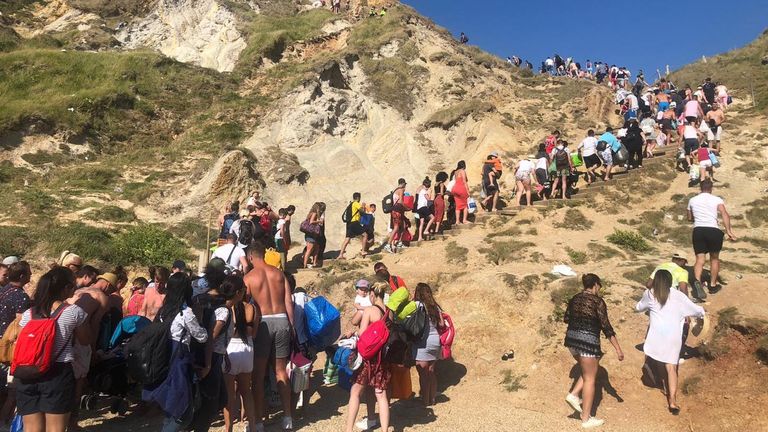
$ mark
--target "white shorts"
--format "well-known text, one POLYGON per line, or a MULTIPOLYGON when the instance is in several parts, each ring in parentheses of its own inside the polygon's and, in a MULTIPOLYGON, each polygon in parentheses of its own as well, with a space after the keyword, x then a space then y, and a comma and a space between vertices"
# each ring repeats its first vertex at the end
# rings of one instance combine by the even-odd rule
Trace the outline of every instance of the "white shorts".
POLYGON ((75 342, 72 350, 74 358, 72 364, 74 379, 80 379, 85 378, 88 374, 90 367, 92 353, 92 349, 90 345, 82 345, 76 342, 75 342))
POLYGON ((714 140, 719 141, 721 140, 722 130, 722 126, 718 126, 716 131, 714 135, 714 140))
POLYGON ((702 161, 699 161, 699 164, 700 168, 707 168, 712 167, 712 161, 710 160, 706 160, 702 161))
POLYGON ((253 372, 254 362, 253 348, 251 344, 243 342, 238 336, 231 339, 227 348, 227 352, 230 364, 230 371, 225 370, 226 366, 226 361, 222 365, 223 372, 229 375, 249 374, 253 372))

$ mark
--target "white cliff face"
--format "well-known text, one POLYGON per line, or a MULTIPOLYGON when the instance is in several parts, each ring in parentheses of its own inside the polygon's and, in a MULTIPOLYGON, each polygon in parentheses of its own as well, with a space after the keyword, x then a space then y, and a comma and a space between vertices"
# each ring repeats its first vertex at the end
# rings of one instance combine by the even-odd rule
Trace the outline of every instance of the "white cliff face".
POLYGON ((147 16, 130 24, 117 35, 117 39, 128 49, 147 47, 153 48, 170 57, 182 62, 194 64, 222 72, 233 71, 240 54, 246 46, 246 41, 236 27, 236 19, 233 13, 215 0, 160 0, 154 11, 147 16))

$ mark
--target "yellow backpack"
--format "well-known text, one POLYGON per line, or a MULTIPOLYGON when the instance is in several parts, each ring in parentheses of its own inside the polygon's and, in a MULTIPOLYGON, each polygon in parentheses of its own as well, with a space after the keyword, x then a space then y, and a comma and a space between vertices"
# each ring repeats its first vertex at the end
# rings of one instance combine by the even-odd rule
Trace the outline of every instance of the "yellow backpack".
POLYGON ((2 363, 10 365, 13 359, 13 354, 16 341, 20 330, 19 323, 20 319, 17 318, 9 324, 0 340, 0 363, 2 363))
POLYGON ((282 271, 284 270, 281 258, 281 254, 273 248, 268 248, 265 252, 264 260, 267 264, 272 266, 282 271))

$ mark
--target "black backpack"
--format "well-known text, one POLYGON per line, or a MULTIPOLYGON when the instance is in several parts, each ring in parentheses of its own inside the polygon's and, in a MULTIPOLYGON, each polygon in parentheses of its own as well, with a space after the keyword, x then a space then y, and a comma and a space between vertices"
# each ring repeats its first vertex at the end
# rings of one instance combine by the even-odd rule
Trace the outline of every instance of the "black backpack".
POLYGON ((152 387, 158 385, 167 377, 172 357, 172 349, 170 329, 172 320, 165 322, 156 321, 150 324, 131 338, 125 346, 124 353, 126 360, 126 370, 129 376, 146 387, 152 387))
POLYGON ((429 318, 427 314, 425 306, 420 306, 410 315, 402 321, 402 328, 406 335, 410 341, 418 341, 422 339, 424 332, 428 330, 428 324, 429 318))
POLYGON ((607 147, 607 142, 602 140, 598 142, 597 147, 596 147, 599 152, 604 152, 607 147))
POLYGON ((350 202, 343 213, 341 218, 343 223, 349 223, 353 217, 352 212, 352 202, 350 202))
POLYGON ((392 190, 390 193, 383 198, 382 203, 382 209, 383 213, 388 214, 393 210, 394 204, 394 195, 392 190))
POLYGON ((570 168, 568 153, 563 149, 556 149, 555 152, 556 152, 555 156, 556 168, 559 171, 564 170, 570 168))
POLYGON ((254 224, 251 220, 247 219, 243 219, 240 223, 239 232, 238 243, 245 245, 249 245, 253 241, 255 230, 254 224))

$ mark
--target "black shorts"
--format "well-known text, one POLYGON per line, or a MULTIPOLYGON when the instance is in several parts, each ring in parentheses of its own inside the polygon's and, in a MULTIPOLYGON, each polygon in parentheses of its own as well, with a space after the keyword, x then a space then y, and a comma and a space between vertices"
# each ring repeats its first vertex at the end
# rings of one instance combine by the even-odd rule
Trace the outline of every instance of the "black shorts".
POLYGON ((354 238, 362 235, 365 231, 364 227, 358 222, 350 222, 346 224, 346 238, 354 238))
POLYGON ((587 168, 590 168, 596 166, 600 166, 601 163, 599 158, 597 154, 592 154, 594 155, 587 156, 583 159, 585 164, 587 168))
POLYGON ((71 363, 54 363, 46 375, 38 380, 25 382, 18 379, 14 380, 18 412, 21 416, 39 413, 58 414, 70 413, 75 405, 75 379, 71 363))
POLYGON ((694 138, 688 138, 684 139, 684 150, 686 155, 690 154, 693 151, 699 148, 699 143, 698 139, 694 138))
POLYGON ((535 170, 535 173, 538 184, 543 186, 544 184, 548 182, 548 177, 547 170, 542 168, 539 168, 535 170))
POLYGON ((427 220, 432 217, 432 213, 433 213, 429 206, 425 206, 418 209, 417 208, 417 212, 421 219, 427 220))
POLYGON ((705 227, 695 227, 693 230, 692 241, 695 254, 719 253, 722 249, 724 238, 724 233, 719 228, 705 227))

